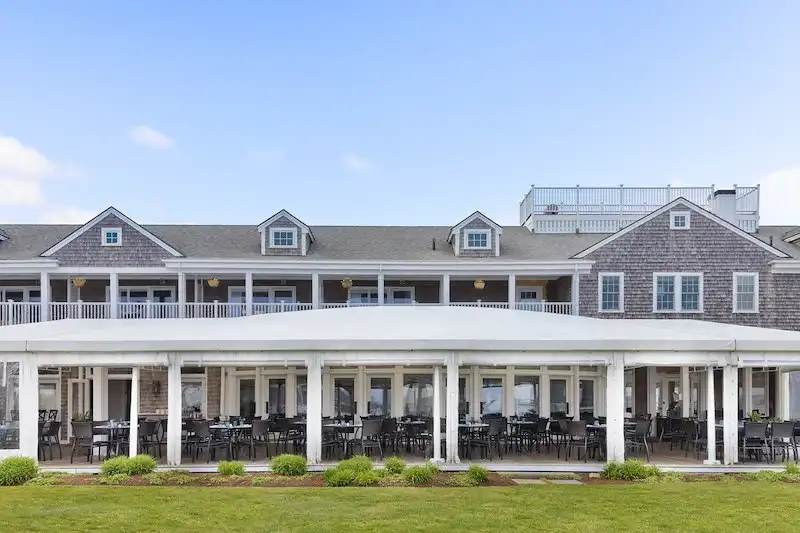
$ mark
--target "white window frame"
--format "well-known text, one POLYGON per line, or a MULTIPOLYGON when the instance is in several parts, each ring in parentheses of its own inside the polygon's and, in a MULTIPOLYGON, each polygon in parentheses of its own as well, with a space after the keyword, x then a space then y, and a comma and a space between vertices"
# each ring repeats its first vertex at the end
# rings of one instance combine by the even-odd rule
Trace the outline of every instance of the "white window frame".
POLYGON ((489 229, 464 229, 464 250, 491 250, 492 248, 491 235, 492 231, 489 229), (486 236, 486 246, 469 246, 469 234, 478 234, 486 236))
POLYGON ((733 272, 733 285, 732 289, 733 293, 733 307, 732 312, 739 314, 751 314, 759 312, 759 272, 733 272), (747 276, 750 276, 754 278, 754 308, 750 310, 743 310, 739 309, 739 293, 737 292, 738 282, 738 278, 747 276))
POLYGON ((298 233, 297 228, 285 227, 270 227, 269 230, 269 247, 275 249, 296 249, 298 246, 298 233), (293 243, 292 245, 280 245, 274 243, 274 238, 276 233, 289 233, 292 235, 293 243))
POLYGON ((598 287, 597 291, 598 297, 598 313, 624 313, 624 272, 600 272, 598 275, 598 287), (602 293, 603 285, 603 279, 607 277, 619 277, 619 309, 603 309, 603 291, 602 293))
POLYGON ((101 245, 107 247, 117 247, 122 246, 122 227, 103 227, 101 230, 101 245), (109 243, 107 239, 108 235, 113 234, 111 233, 116 233, 117 237, 117 243, 109 243))
POLYGON ((675 230, 689 230, 691 226, 690 219, 690 211, 670 211, 670 229, 675 230), (685 226, 680 226, 675 224, 676 218, 684 216, 685 222, 685 226))
MULTIPOLYGON (((0 289, 0 303, 4 303, 10 301, 6 294, 9 292, 23 292, 23 298, 21 302, 40 303, 37 301, 31 301, 31 292, 40 292, 40 300, 41 298, 41 290, 39 286, 2 286, 0 289)), ((21 301, 14 300, 16 304, 21 301)))
MULTIPOLYGON (((291 301, 284 299, 282 300, 286 303, 296 303, 296 286, 292 285, 281 285, 277 286, 253 286, 253 293, 254 297, 258 293, 266 293, 270 303, 280 303, 280 301, 276 301, 275 292, 276 290, 285 291, 291 291, 292 293, 291 301)), ((232 297, 234 292, 243 292, 243 297, 246 301, 246 287, 240 286, 230 286, 228 290, 228 302, 233 303, 232 297)), ((235 302, 245 304, 244 300, 241 302, 235 302)))
POLYGON ((677 313, 696 314, 704 312, 704 277, 702 272, 654 272, 652 282, 652 313, 677 313), (664 309, 657 309, 657 278, 664 276, 669 276, 674 277, 675 295, 675 309, 668 310, 664 309), (697 310, 682 310, 682 281, 683 277, 699 277, 699 298, 697 310))
MULTIPOLYGON (((385 286, 384 289, 385 292, 384 303, 394 303, 394 290, 401 291, 411 290, 411 298, 412 302, 416 302, 415 286, 385 286)), ((354 292, 374 292, 378 293, 378 288, 375 286, 358 286, 348 289, 348 301, 352 300, 354 292)))

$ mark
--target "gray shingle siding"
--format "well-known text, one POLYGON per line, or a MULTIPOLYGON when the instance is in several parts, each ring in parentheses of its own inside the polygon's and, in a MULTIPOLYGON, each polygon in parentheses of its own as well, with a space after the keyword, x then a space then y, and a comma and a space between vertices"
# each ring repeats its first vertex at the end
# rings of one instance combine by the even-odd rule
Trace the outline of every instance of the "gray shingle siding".
POLYGON ((158 267, 163 266, 163 260, 173 256, 150 239, 112 214, 100 221, 77 238, 50 256, 58 261, 61 266, 122 267, 158 267), (118 228, 122 229, 121 239, 123 243, 119 246, 101 246, 102 228, 118 228))
POLYGON ((788 288, 791 284, 786 274, 771 274, 769 262, 778 257, 709 219, 693 212, 689 230, 671 230, 669 211, 659 216, 591 253, 585 258, 595 261, 591 274, 580 278, 580 315, 610 318, 685 318, 707 320, 744 325, 792 328, 800 312, 800 303, 788 288), (703 313, 653 313, 653 276, 654 272, 703 272, 703 313), (598 313, 598 275, 602 272, 624 272, 624 313, 598 313), (759 313, 733 313, 733 276, 734 272, 757 272, 759 276, 759 313))
POLYGON ((459 231, 459 237, 458 241, 459 249, 459 255, 462 257, 484 258, 489 257, 495 257, 495 239, 497 239, 497 233, 495 229, 480 218, 476 217, 462 227, 459 231), (490 248, 485 250, 466 249, 467 242, 466 235, 468 230, 490 230, 489 243, 490 248))
POLYGON ((266 246, 264 251, 264 255, 269 256, 302 256, 301 239, 303 239, 302 228, 295 224, 285 216, 277 219, 264 229, 266 240, 266 246), (294 248, 270 248, 270 228, 291 228, 296 230, 296 240, 294 248))

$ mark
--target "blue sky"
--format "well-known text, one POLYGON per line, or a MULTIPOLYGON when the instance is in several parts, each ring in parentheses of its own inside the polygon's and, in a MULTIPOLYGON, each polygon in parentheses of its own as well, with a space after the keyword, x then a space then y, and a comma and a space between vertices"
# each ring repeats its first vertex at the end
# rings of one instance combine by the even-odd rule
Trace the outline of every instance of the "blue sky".
POLYGON ((715 0, 568 2, 439 0, 308 2, 117 1, 32 2, 0 0, 0 221, 84 221, 111 204, 140 222, 257 223, 283 207, 310 224, 453 224, 477 208, 501 223, 517 224, 518 203, 530 185, 698 185, 765 184, 762 223, 800 223, 800 213, 790 219, 800 187, 800 2, 715 0))

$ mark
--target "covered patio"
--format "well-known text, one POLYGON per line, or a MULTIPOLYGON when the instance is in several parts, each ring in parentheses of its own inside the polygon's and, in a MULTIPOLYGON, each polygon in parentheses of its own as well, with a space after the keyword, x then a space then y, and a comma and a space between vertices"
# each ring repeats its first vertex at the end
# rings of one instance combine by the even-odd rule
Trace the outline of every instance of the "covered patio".
MULTIPOLYGON (((203 464, 212 457, 193 440, 209 431, 227 435, 215 460, 240 453, 239 459, 250 460, 256 434, 266 433, 267 449, 256 450, 256 461, 263 464, 266 453, 291 452, 304 453, 311 465, 318 465, 352 452, 399 453, 451 464, 480 460, 517 469, 564 464, 566 453, 575 467, 584 461, 619 461, 632 453, 663 465, 738 463, 740 450, 739 369, 771 367, 786 370, 800 367, 800 333, 686 320, 611 320, 490 308, 433 306, 345 308, 223 319, 109 320, 60 321, 0 328, 0 357, 3 367, 0 455, 41 456, 42 426, 38 389, 41 369, 81 368, 91 377, 85 397, 91 406, 91 442, 112 442, 112 446, 90 444, 88 453, 161 453, 168 465, 203 464), (701 385, 703 403, 693 420, 695 433, 672 446, 674 436, 652 417, 632 418, 627 407, 631 369, 647 368, 648 380, 655 380, 657 367, 678 368, 678 374, 696 377, 682 380, 683 399, 691 396, 690 383, 701 385), (197 369, 222 369, 218 389, 204 388, 202 404, 218 394, 219 416, 186 411, 185 376, 197 369), (166 401, 161 417, 142 416, 142 374, 164 372, 166 401), (124 373, 131 382, 128 415, 109 421, 108 376, 124 373), (284 396, 272 393, 280 390, 277 375, 283 376, 284 396)), ((778 411, 787 411, 788 375, 779 372, 778 411)), ((664 399, 654 393, 646 395, 651 414, 664 399)), ((68 465, 71 446, 67 445, 65 457, 51 464, 68 465)))

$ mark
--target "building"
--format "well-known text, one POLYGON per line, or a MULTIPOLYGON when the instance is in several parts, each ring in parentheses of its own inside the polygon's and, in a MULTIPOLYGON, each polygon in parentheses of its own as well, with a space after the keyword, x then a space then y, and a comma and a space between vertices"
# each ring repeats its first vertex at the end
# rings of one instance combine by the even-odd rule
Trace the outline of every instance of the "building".
MULTIPOLYGON (((450 227, 350 227, 310 226, 284 210, 253 226, 140 225, 112 207, 82 226, 6 225, 0 231, 0 324, 20 324, 65 319, 222 318, 341 307, 427 305, 500 308, 611 319, 688 319, 796 330, 800 311, 800 230, 759 225, 758 188, 532 188, 520 204, 520 226, 501 226, 477 211, 450 227)), ((602 414, 606 376, 604 366, 567 364, 509 368, 475 365, 459 371, 459 410, 472 415, 537 413, 602 414)), ((307 372, 302 366, 260 367, 223 365, 182 368, 183 414, 222 415, 296 414, 306 412, 307 372)), ((394 365, 381 368, 325 368, 322 375, 323 413, 432 414, 432 370, 394 365)), ((88 411, 104 418, 126 418, 131 400, 131 369, 85 366, 48 366, 39 369, 40 407, 59 411, 63 421, 88 411), (106 400, 95 400, 97 390, 106 400)), ((625 368, 625 408, 631 413, 665 414, 676 405, 683 414, 703 417, 711 404, 722 405, 723 368, 714 371, 716 398, 707 398, 708 365, 681 364, 625 368)), ((790 418, 789 375, 772 366, 739 368, 739 409, 790 418)), ((166 413, 168 370, 161 364, 141 368, 139 413, 158 415, 166 413)), ((15 394, 5 393, 6 418, 15 410, 15 394)))

